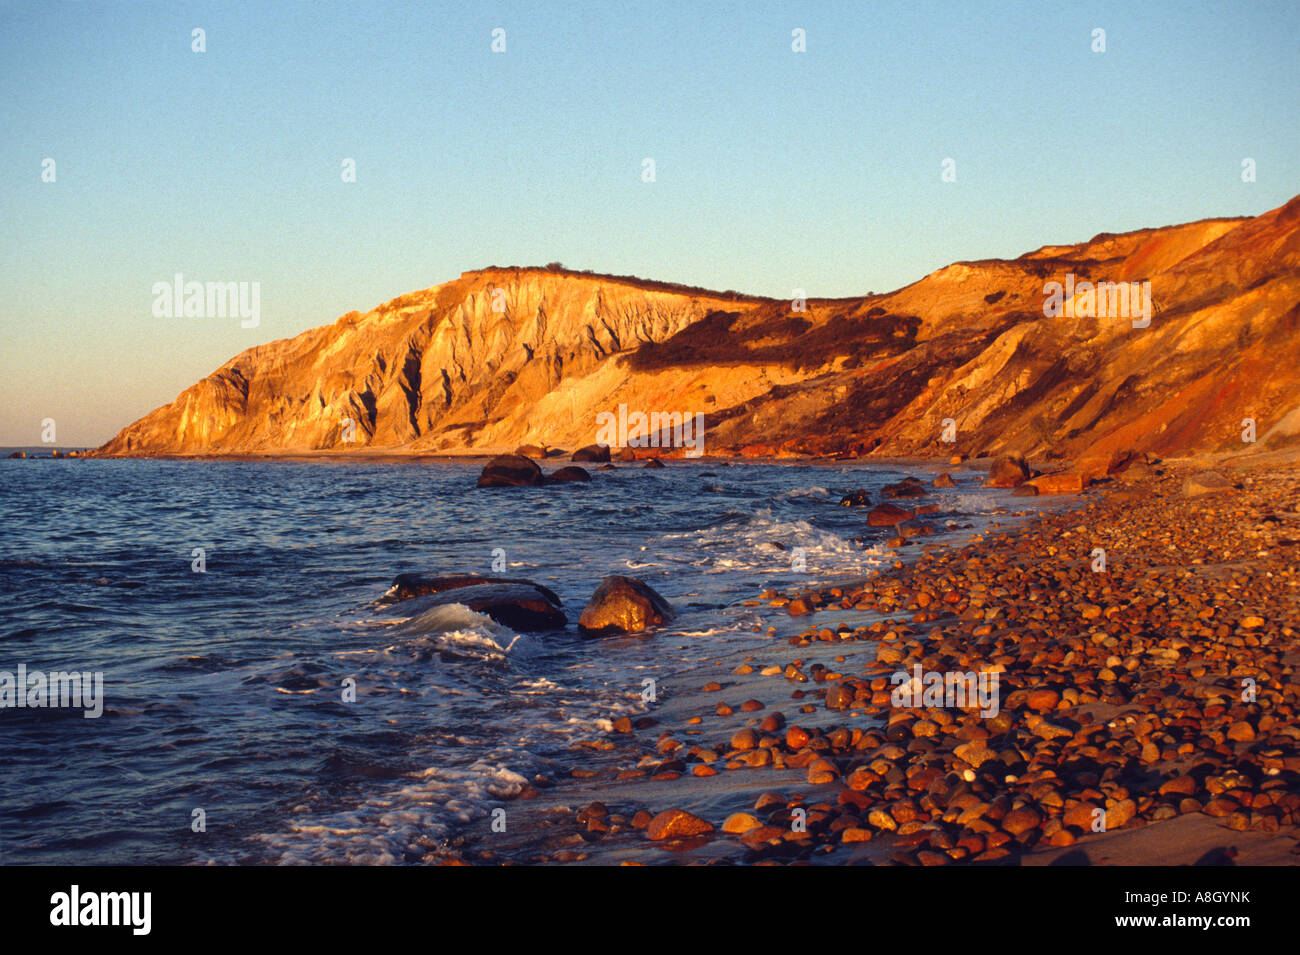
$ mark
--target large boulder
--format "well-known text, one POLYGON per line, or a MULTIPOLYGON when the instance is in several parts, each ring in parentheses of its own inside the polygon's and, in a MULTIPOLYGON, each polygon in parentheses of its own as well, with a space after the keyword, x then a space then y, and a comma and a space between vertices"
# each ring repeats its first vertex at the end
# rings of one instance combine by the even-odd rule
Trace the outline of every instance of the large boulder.
POLYGON ((625 633, 637 633, 671 620, 675 614, 670 604, 649 585, 639 579, 612 574, 603 580, 582 612, 578 627, 587 636, 601 636, 625 633))
POLYGON ((521 455, 508 454, 498 456, 490 460, 484 467, 477 481, 477 487, 532 486, 543 483, 543 474, 538 465, 528 458, 521 455))
POLYGON ((493 575, 471 574, 434 575, 414 573, 405 573, 397 576, 387 592, 380 599, 380 604, 390 604, 413 598, 467 587, 491 584, 522 584, 537 588, 549 600, 558 606, 561 602, 559 597, 548 588, 527 579, 493 575))
POLYGON ((600 444, 594 444, 580 448, 573 453, 570 460, 576 462, 606 463, 611 460, 610 448, 606 445, 600 444))
POLYGON ((548 588, 524 579, 465 574, 436 577, 403 573, 379 602, 384 604, 405 603, 404 611, 413 614, 452 604, 461 604, 476 612, 483 613, 498 623, 519 632, 537 632, 564 628, 567 622, 559 597, 548 588))
POLYGON ((938 475, 933 482, 933 486, 937 488, 951 488, 956 486, 956 481, 946 472, 938 475))
POLYGON ((1030 470, 1023 456, 1016 454, 1010 454, 996 458, 991 465, 985 486, 1001 488, 1014 488, 1026 482, 1030 476, 1030 470))
POLYGON ((581 467, 573 466, 569 466, 558 469, 546 477, 545 483, 550 484, 581 482, 588 482, 592 480, 590 473, 581 467))

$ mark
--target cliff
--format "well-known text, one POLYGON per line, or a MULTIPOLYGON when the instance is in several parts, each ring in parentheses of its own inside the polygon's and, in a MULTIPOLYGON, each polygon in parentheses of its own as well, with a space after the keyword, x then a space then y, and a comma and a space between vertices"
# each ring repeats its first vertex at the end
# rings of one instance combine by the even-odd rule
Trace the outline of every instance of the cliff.
POLYGON ((596 441, 598 414, 619 410, 705 414, 705 452, 936 454, 1018 451, 1058 458, 1128 446, 1161 454, 1285 447, 1300 441, 1300 198, 1256 218, 1211 220, 1094 238, 1078 245, 1045 247, 1015 259, 957 263, 891 294, 793 303, 627 278, 536 268, 485 269, 284 340, 250 348, 164 406, 125 428, 98 452, 107 455, 207 454, 320 450, 497 451, 528 443, 571 448, 596 441), (1244 418, 1255 419, 1258 441, 1246 446, 1241 438, 1244 418), (1057 309, 1044 314, 1051 283, 1059 283, 1057 309), (1118 283, 1093 294, 1085 283, 1118 283))

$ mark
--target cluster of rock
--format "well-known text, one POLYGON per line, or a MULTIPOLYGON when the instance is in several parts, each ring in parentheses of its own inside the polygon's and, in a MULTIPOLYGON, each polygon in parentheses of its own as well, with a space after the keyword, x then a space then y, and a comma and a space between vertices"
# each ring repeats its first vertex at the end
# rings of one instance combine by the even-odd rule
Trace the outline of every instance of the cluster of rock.
MULTIPOLYGON (((523 446, 512 454, 499 455, 489 460, 482 470, 477 482, 477 487, 510 487, 533 486, 592 481, 591 473, 575 464, 560 468, 546 475, 526 452, 531 452, 536 456, 554 456, 554 452, 535 446, 523 446)), ((590 445, 573 452, 570 461, 601 464, 598 470, 613 470, 611 449, 604 445, 590 445)), ((624 448, 616 457, 621 462, 636 461, 635 452, 624 448)), ((645 468, 662 468, 666 466, 657 458, 648 458, 644 464, 645 468)))
MULTIPOLYGON (((628 774, 663 780, 758 769, 803 771, 812 790, 789 795, 767 792, 748 809, 710 820, 679 808, 622 807, 613 815, 648 837, 684 846, 722 834, 735 837, 746 859, 801 860, 857 842, 884 841, 882 860, 925 866, 1012 859, 1029 851, 1085 848, 1094 834, 1199 819, 1241 832, 1296 834, 1300 819, 1300 685, 1294 679, 1295 605, 1300 543, 1290 516, 1300 511, 1300 475, 1232 481, 1168 471, 1145 478, 1138 496, 1122 486, 1074 511, 1041 513, 1023 533, 997 534, 957 550, 931 553, 861 585, 825 588, 811 604, 841 611, 855 609, 882 617, 866 626, 811 627, 790 640, 796 646, 864 641, 875 646, 861 673, 837 672, 799 659, 761 669, 788 680, 803 727, 758 700, 717 705, 718 727, 658 728, 653 747, 628 774), (982 672, 999 676, 996 712, 980 712, 980 704, 897 706, 893 673, 982 672), (1105 572, 1096 572, 1089 559, 1098 546, 1110 556, 1105 572), (847 724, 815 718, 819 710, 852 715, 847 724), (1232 526, 1234 534, 1210 540, 1208 526, 1232 526), (737 710, 749 723, 725 725, 737 710)), ((755 673, 747 662, 733 672, 755 673)))

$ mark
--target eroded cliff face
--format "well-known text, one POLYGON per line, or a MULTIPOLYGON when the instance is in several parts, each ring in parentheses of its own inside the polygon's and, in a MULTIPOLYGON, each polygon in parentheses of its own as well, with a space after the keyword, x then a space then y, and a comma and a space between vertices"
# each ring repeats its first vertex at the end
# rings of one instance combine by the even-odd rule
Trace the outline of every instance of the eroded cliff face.
POLYGON ((803 311, 790 303, 628 279, 537 269, 487 269, 290 338, 251 349, 122 432, 100 450, 106 454, 244 453, 320 450, 498 451, 529 443, 571 448, 596 441, 602 411, 704 413, 706 453, 981 454, 1012 450, 1058 458, 1128 446, 1161 454, 1290 446, 1300 440, 1300 198, 1255 219, 1213 220, 1096 238, 1080 245, 1045 247, 1014 260, 957 263, 887 296, 809 301, 803 311), (1085 283, 1150 283, 1151 323, 1116 313, 1115 296, 1079 294, 1055 316, 1045 316, 1046 284, 1082 290, 1085 283), (1255 420, 1257 444, 1242 443, 1243 420, 1255 420))

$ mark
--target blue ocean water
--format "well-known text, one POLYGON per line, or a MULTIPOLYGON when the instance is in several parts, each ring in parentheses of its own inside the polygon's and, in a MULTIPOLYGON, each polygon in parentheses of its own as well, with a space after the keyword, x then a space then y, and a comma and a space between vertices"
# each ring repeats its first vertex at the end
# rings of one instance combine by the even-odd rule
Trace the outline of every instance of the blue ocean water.
MULTIPOLYGON (((574 739, 597 736, 618 715, 641 712, 641 681, 710 654, 768 640, 752 601, 762 589, 866 575, 891 556, 861 510, 835 506, 841 493, 860 486, 873 491, 908 472, 854 463, 823 465, 674 462, 661 471, 631 466, 594 474, 593 483, 521 489, 475 489, 475 463, 435 461, 216 460, 0 460, 0 594, 0 671, 99 671, 104 679, 103 715, 89 720, 77 709, 0 708, 0 863, 411 862, 566 757, 574 739), (521 636, 457 604, 410 619, 374 605, 398 572, 487 573, 503 551, 507 575, 534 579, 560 593, 571 625, 564 632, 521 636), (671 600, 680 614, 664 634, 589 641, 575 631, 578 614, 601 578, 612 572, 642 577, 671 600), (793 548, 804 548, 805 570, 792 569, 793 548), (345 681, 356 681, 356 702, 343 701, 345 681), (202 549, 206 572, 194 571, 196 547, 202 549)), ((1006 498, 959 474, 959 487, 933 493, 939 527, 998 513, 1006 498)))

